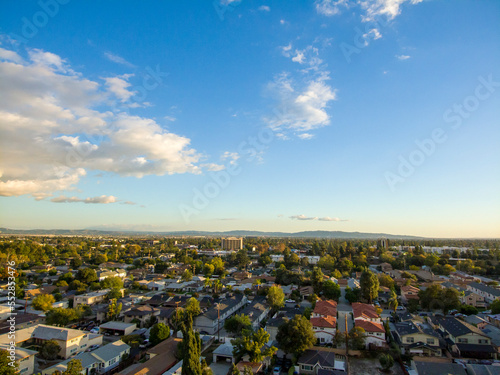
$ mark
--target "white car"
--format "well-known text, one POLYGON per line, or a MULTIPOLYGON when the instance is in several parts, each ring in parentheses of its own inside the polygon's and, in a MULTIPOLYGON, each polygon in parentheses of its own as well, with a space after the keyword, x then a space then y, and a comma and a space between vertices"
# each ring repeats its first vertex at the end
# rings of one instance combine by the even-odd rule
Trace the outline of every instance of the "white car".
POLYGON ((91 333, 99 333, 99 327, 95 327, 91 329, 90 332, 91 333))

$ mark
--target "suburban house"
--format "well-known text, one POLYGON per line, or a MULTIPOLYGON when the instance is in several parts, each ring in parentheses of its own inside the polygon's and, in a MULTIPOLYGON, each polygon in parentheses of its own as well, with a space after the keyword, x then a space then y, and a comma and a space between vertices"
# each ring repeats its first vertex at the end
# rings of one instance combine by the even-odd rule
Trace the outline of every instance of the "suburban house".
POLYGON ((110 277, 117 277, 122 278, 126 277, 126 271, 122 270, 112 271, 106 270, 101 271, 97 272, 97 274, 99 281, 102 281, 110 277))
POLYGON ((217 321, 221 327, 226 319, 234 314, 243 307, 244 307, 247 301, 247 297, 242 294, 237 294, 229 298, 222 299, 209 308, 206 312, 196 317, 194 323, 194 328, 201 332, 205 332, 208 334, 215 334, 218 330, 218 326, 217 321))
POLYGON ((84 351, 93 345, 101 345, 103 341, 103 335, 92 334, 84 331, 73 329, 49 326, 47 325, 38 325, 33 331, 31 337, 35 342, 35 343, 40 345, 49 340, 55 340, 61 348, 58 354, 59 357, 66 359, 73 355, 84 351))
POLYGON ((102 374, 109 373, 119 365, 122 360, 130 355, 130 346, 126 344, 123 341, 119 340, 112 343, 110 343, 91 352, 83 352, 70 359, 48 368, 42 371, 42 375, 50 375, 57 371, 62 372, 66 371, 69 361, 72 359, 80 360, 83 368, 82 374, 88 375, 95 374, 102 374))
POLYGON ((403 304, 407 304, 410 300, 419 300, 418 291, 419 293, 420 289, 416 287, 409 285, 405 286, 401 286, 401 301, 403 304))
POLYGON ((497 358, 497 352, 495 348, 492 344, 490 338, 478 328, 468 323, 456 318, 445 318, 437 320, 438 325, 444 332, 444 336, 447 342, 450 352, 463 357, 480 358, 497 358))
POLYGON ((158 309, 147 305, 143 305, 136 308, 134 308, 123 313, 125 323, 130 323, 135 322, 141 329, 149 321, 154 317, 157 317, 161 311, 158 309))
POLYGON ((318 375, 318 372, 322 370, 331 370, 330 374, 333 375, 345 373, 345 365, 346 361, 345 357, 334 353, 333 351, 330 351, 325 348, 325 350, 313 349, 306 350, 300 357, 297 362, 300 368, 300 374, 318 375))
POLYGON ((260 326, 260 323, 266 318, 270 310, 269 306, 266 302, 266 298, 262 296, 256 296, 251 302, 251 303, 244 308, 241 312, 241 314, 244 314, 249 317, 252 324, 252 328, 257 331, 260 326))
POLYGON ((402 354, 409 354, 419 356, 442 356, 442 351, 438 333, 430 327, 424 326, 420 324, 417 324, 412 321, 399 322, 391 325, 391 333, 394 339, 402 350, 402 354))
POLYGON ((152 281, 147 284, 147 288, 150 290, 159 291, 161 291, 165 289, 166 285, 165 281, 152 281))
POLYGON ((473 306, 479 308, 484 308, 486 305, 485 298, 482 296, 472 291, 468 290, 464 292, 464 295, 459 296, 461 304, 465 304, 473 306))
POLYGON ((316 302, 316 304, 311 316, 314 317, 326 317, 331 316, 336 317, 337 315, 337 302, 333 300, 321 300, 316 302))
MULTIPOLYGON (((18 366, 18 373, 24 375, 30 375, 34 373, 35 357, 39 352, 19 347, 15 347, 15 361, 18 366)), ((0 345, 0 349, 9 350, 9 345, 0 345)))
POLYGON ((364 329, 366 336, 365 342, 367 347, 371 346, 383 347, 387 346, 385 329, 383 325, 379 314, 373 305, 361 303, 353 303, 352 306, 355 326, 364 329))
POLYGON ((322 300, 317 302, 313 311, 310 319, 315 335, 315 336, 320 344, 328 344, 333 342, 335 337, 337 321, 337 302, 333 300, 322 300))
POLYGON ((102 334, 108 333, 112 335, 120 335, 118 336, 130 335, 137 328, 136 324, 132 323, 127 323, 116 321, 110 321, 100 325, 99 329, 99 333, 102 334))
POLYGON ((311 317, 310 321, 316 338, 320 344, 328 344, 333 343, 335 337, 336 329, 336 323, 337 325, 336 317, 332 316, 328 316, 326 317, 311 317))
POLYGON ((161 306, 159 315, 157 316, 158 322, 158 323, 162 323, 166 325, 166 326, 170 326, 171 320, 175 315, 177 309, 173 308, 166 308, 162 307, 161 306))
POLYGON ((74 307, 76 307, 81 304, 88 305, 93 305, 104 301, 110 289, 106 289, 102 290, 88 293, 87 294, 77 295, 74 296, 74 307))
POLYGON ((475 282, 471 283, 467 285, 467 290, 471 291, 483 297, 487 303, 490 303, 498 299, 500 299, 500 289, 497 289, 487 285, 475 282))

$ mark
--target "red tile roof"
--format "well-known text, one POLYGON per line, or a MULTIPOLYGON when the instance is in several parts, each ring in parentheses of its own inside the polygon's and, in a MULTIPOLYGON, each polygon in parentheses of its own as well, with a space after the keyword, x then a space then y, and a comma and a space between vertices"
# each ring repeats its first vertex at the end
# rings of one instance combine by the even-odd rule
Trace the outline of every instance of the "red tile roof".
POLYGON ((315 314, 326 316, 331 316, 336 317, 337 313, 337 302, 333 300, 322 300, 317 302, 313 311, 314 315, 315 314))
POLYGON ((325 317, 314 317, 310 319, 311 323, 313 327, 336 328, 336 318, 332 316, 329 316, 325 317))
POLYGON ((362 328, 367 332, 378 332, 385 333, 385 330, 382 324, 380 323, 370 321, 362 320, 358 320, 356 321, 355 322, 355 326, 358 327, 362 328))
POLYGON ((355 302, 357 303, 352 303, 352 307, 354 316, 354 319, 372 319, 379 318, 379 314, 377 314, 375 307, 372 305, 361 303, 355 302))

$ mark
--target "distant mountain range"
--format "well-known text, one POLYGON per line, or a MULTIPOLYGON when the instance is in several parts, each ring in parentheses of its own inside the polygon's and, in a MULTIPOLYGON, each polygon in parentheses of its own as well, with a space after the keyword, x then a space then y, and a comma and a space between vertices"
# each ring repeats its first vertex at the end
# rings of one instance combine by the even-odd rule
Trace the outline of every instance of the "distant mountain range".
POLYGON ((138 231, 108 230, 102 230, 91 228, 79 230, 53 229, 42 229, 20 230, 4 228, 0 228, 0 234, 27 235, 53 235, 76 236, 107 236, 111 235, 118 236, 203 236, 222 237, 226 236, 249 237, 282 237, 305 238, 324 238, 347 239, 376 239, 380 238, 412 240, 423 239, 424 237, 411 236, 407 235, 396 235, 381 233, 348 232, 340 231, 305 231, 292 233, 290 232, 269 232, 257 231, 239 230, 215 232, 205 231, 138 231))

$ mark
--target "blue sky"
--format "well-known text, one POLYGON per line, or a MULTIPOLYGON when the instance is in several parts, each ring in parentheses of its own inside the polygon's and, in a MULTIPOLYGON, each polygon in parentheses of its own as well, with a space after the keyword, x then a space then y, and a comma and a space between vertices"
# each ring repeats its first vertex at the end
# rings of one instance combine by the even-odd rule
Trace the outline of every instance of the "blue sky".
POLYGON ((286 2, 282 1, 175 1, 153 2, 109 1, 98 5, 78 0, 35 2, 4 1, 0 6, 0 226, 15 228, 99 228, 161 230, 227 230, 240 229, 274 231, 331 230, 395 233, 437 237, 500 237, 500 3, 496 1, 383 0, 286 2))

